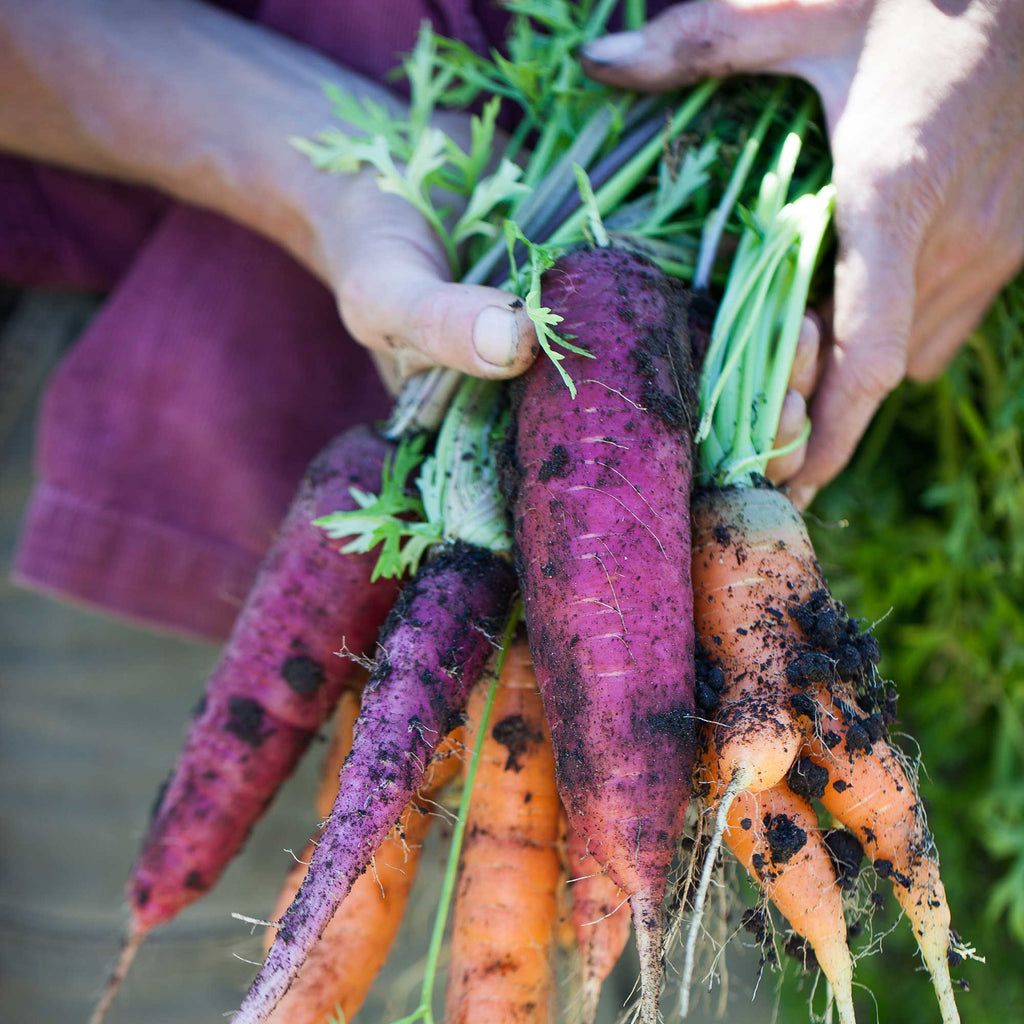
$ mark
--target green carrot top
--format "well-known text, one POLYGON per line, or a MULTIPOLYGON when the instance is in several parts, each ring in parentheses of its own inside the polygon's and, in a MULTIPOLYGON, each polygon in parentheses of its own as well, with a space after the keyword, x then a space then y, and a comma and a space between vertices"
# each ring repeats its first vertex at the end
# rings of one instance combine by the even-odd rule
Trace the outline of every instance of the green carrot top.
MULTIPOLYGON (((752 210, 740 210, 744 225, 715 321, 699 384, 700 420, 696 434, 698 474, 701 485, 753 485, 764 478, 768 461, 805 442, 808 429, 788 447, 775 448, 775 437, 794 359, 801 322, 833 206, 834 188, 830 183, 814 190, 812 182, 827 176, 824 164, 813 167, 795 198, 788 200, 809 114, 805 104, 782 143, 772 169, 764 175, 752 210)), ((720 231, 722 218, 716 213, 707 223, 720 231)), ((750 164, 740 160, 735 174, 745 175, 750 164)), ((720 208, 733 201, 730 188, 720 208)))

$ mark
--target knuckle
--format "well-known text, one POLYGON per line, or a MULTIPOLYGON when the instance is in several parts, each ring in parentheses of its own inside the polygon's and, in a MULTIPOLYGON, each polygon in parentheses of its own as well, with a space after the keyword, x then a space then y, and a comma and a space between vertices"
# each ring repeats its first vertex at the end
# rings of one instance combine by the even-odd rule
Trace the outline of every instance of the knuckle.
POLYGON ((684 41, 694 45, 707 47, 713 45, 710 35, 714 20, 715 3, 688 4, 678 3, 669 7, 649 25, 648 31, 669 42, 674 45, 684 41))
POLYGON ((451 364, 451 357, 462 342, 462 338, 453 328, 450 305, 442 288, 425 288, 410 304, 409 313, 408 343, 421 353, 439 357, 447 366, 451 364))
POLYGON ((857 353, 856 357, 851 356, 847 369, 847 390, 855 400, 879 401, 890 392, 904 379, 906 372, 906 353, 902 338, 889 338, 850 350, 857 353))
POLYGON ((858 139, 856 148, 838 148, 834 176, 837 193, 837 216, 841 223, 872 221, 892 239, 919 239, 941 210, 944 190, 934 155, 929 155, 912 132, 894 134, 887 132, 872 139, 858 139))
POLYGON ((671 51, 674 59, 680 66, 691 68, 696 74, 702 65, 715 60, 726 37, 723 24, 723 15, 721 5, 715 2, 676 4, 669 8, 648 27, 649 37, 656 41, 658 47, 671 51))

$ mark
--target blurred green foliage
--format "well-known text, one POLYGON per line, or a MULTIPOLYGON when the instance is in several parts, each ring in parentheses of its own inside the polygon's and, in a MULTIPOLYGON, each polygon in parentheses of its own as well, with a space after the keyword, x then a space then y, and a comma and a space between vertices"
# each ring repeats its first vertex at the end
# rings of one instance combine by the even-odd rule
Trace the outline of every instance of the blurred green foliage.
MULTIPOLYGON (((953 972, 971 986, 959 999, 964 1022, 1003 1022, 1016 1011, 1024 1018, 1024 718, 1024 274, 1009 285, 946 374, 930 385, 904 384, 883 406, 849 468, 813 505, 810 527, 826 575, 853 615, 874 623, 884 654, 882 673, 898 682, 900 693, 900 728, 918 743, 923 761, 921 788, 938 846, 955 929, 987 959, 987 964, 965 963, 953 972)), ((860 960, 856 977, 873 992, 880 1021, 907 1024, 938 1021, 938 1012, 905 921, 883 943, 884 954, 860 960)), ((782 1020, 806 1019, 806 1003, 792 990, 782 1020)), ((858 999, 859 1019, 871 1022, 877 1013, 866 993, 858 999)))

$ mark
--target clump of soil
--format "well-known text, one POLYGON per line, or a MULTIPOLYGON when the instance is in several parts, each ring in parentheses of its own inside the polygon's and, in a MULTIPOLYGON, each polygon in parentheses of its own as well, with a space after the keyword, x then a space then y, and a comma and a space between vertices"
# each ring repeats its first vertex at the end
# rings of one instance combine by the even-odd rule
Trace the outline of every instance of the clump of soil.
POLYGON ((766 828, 765 837, 769 847, 773 861, 777 864, 785 864, 803 848, 807 840, 807 832, 798 826, 788 815, 781 814, 773 817, 767 815, 764 823, 766 828))
POLYGON ((864 854, 861 844, 853 834, 845 829, 835 828, 825 832, 822 837, 831 859, 840 888, 845 891, 851 891, 859 874, 864 854))

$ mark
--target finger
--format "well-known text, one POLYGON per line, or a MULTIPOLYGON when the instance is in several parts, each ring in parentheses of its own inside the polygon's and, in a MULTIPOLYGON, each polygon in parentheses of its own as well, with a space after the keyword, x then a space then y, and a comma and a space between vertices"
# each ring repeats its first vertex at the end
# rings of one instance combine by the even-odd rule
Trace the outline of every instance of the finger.
POLYGON ((340 309, 343 321, 354 338, 370 348, 392 352, 398 362, 402 378, 433 365, 446 365, 481 378, 506 378, 522 373, 532 362, 537 345, 532 324, 516 297, 495 288, 447 282, 431 258, 401 238, 392 243, 378 238, 363 254, 363 258, 348 269, 340 286, 340 309))
POLYGON ((748 72, 779 72, 788 70, 790 62, 823 46, 835 47, 836 4, 805 5, 795 0, 699 0, 670 7, 639 30, 606 35, 585 45, 579 53, 587 74, 602 82, 627 88, 652 91, 665 90, 705 78, 748 72))
POLYGON ((805 399, 809 398, 817 381, 819 368, 819 355, 821 344, 822 325, 816 314, 808 310, 802 321, 789 382, 789 387, 805 399))
POLYGON ((832 479, 847 463, 870 420, 884 397, 903 379, 906 363, 906 346, 914 305, 914 245, 910 240, 887 237, 873 223, 845 240, 845 249, 836 268, 834 326, 834 342, 826 360, 821 381, 809 406, 812 426, 805 463, 792 482, 793 500, 806 503, 816 490, 832 479))
POLYGON ((390 397, 395 398, 401 392, 403 385, 409 374, 404 372, 402 363, 393 352, 377 349, 368 349, 370 355, 381 381, 390 397))
MULTIPOLYGON (((807 417, 807 408, 804 396, 794 389, 790 389, 785 396, 775 443, 777 449, 782 448, 797 440, 805 428, 807 417)), ((797 473, 802 466, 806 455, 807 445, 806 441, 794 450, 769 461, 766 468, 766 476, 777 485, 783 484, 797 473)))
POLYGON ((924 381, 934 379, 946 368, 973 329, 977 326, 996 297, 1015 272, 1015 264, 1007 260, 1001 265, 984 260, 978 260, 939 281, 930 283, 927 292, 919 297, 908 349, 907 376, 913 380, 924 381))

